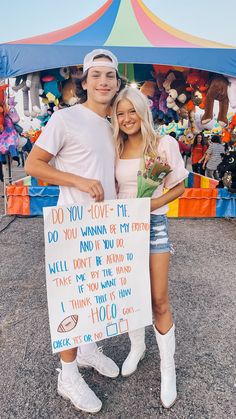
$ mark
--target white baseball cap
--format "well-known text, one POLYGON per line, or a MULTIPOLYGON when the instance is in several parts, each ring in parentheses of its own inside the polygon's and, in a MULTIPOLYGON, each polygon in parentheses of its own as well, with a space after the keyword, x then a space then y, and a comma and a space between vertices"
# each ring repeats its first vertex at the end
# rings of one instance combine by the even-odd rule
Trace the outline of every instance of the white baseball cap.
POLYGON ((118 62, 116 57, 111 51, 103 49, 95 49, 89 53, 84 57, 83 68, 83 69, 84 74, 89 68, 94 67, 98 67, 103 66, 112 68, 118 71, 118 62), (105 55, 111 59, 111 61, 99 60, 94 61, 95 58, 100 55, 105 55))

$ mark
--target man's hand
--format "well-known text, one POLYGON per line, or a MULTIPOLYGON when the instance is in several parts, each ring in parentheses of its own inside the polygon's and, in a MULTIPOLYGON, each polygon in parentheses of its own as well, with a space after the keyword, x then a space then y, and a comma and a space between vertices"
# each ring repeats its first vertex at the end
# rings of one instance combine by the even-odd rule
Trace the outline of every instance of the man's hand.
POLYGON ((99 181, 95 179, 91 179, 80 177, 78 177, 76 181, 74 186, 81 191, 84 192, 88 193, 96 202, 99 202, 104 200, 104 191, 100 181, 99 181))

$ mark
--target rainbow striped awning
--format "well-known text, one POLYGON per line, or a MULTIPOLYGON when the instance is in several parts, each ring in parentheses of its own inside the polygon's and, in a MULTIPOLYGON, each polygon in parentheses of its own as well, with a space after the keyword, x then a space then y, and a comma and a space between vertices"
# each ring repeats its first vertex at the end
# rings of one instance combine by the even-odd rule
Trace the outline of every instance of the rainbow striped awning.
POLYGON ((45 34, 0 45, 0 77, 11 77, 35 71, 72 65, 81 64, 85 54, 95 48, 108 48, 116 54, 121 63, 163 64, 196 68, 220 73, 236 77, 236 47, 200 38, 176 29, 166 23, 157 16, 146 6, 142 0, 107 0, 104 5, 89 17, 77 23, 59 30, 45 34))
MULTIPOLYGON (((225 189, 216 189, 218 181, 190 172, 188 177, 185 181, 186 188, 184 194, 169 205, 168 217, 202 218, 215 217, 227 218, 229 217, 236 218, 236 193, 231 193, 225 189)), ((29 176, 15 182, 7 187, 6 191, 7 195, 7 215, 13 215, 34 216, 43 214, 43 207, 56 206, 59 194, 59 186, 49 186, 43 182, 29 176)))

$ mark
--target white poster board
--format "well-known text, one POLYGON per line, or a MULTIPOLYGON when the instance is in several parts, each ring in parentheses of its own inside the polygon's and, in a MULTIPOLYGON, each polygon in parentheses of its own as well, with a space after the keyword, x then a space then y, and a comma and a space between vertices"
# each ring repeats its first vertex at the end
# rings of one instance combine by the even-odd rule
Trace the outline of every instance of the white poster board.
POLYGON ((53 353, 72 348, 85 343, 94 342, 148 325, 152 323, 149 268, 150 202, 149 198, 141 199, 117 200, 94 203, 87 206, 77 205, 52 207, 44 208, 45 259, 48 305, 52 347, 53 353))

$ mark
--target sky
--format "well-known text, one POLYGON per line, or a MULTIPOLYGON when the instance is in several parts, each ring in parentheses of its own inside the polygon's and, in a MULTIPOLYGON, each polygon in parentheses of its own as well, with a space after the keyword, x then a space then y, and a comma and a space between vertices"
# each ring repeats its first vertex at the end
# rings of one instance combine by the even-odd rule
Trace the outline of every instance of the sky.
MULTIPOLYGON (((95 11, 104 4, 107 0, 71 0, 67 3, 63 0, 40 0, 40 2, 35 4, 30 0, 12 0, 10 4, 6 1, 1 1, 1 20, 0 43, 12 41, 17 39, 37 35, 55 30, 68 26, 85 18, 95 11), (69 7, 64 6, 69 3, 69 7)), ((184 0, 142 0, 148 8, 166 22, 178 29, 212 40, 219 41, 236 46, 236 31, 235 27, 236 5, 236 0, 198 0, 194 1, 184 0)), ((122 2, 131 0, 121 0, 122 2)))

